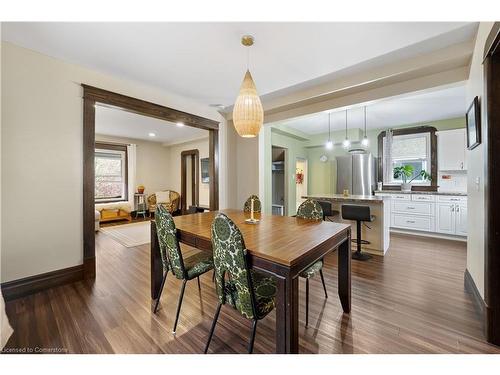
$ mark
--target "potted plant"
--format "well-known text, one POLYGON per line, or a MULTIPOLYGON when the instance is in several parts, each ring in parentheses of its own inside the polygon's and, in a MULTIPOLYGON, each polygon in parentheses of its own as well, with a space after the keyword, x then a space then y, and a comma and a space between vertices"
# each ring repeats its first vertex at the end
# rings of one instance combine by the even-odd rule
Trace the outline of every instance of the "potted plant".
POLYGON ((401 191, 411 191, 411 182, 417 178, 421 176, 425 180, 431 181, 431 176, 426 170, 422 170, 417 174, 413 177, 414 169, 412 165, 402 165, 404 166, 395 167, 393 171, 395 179, 400 179, 404 182, 401 185, 401 191), (409 177, 411 179, 408 181, 409 177))

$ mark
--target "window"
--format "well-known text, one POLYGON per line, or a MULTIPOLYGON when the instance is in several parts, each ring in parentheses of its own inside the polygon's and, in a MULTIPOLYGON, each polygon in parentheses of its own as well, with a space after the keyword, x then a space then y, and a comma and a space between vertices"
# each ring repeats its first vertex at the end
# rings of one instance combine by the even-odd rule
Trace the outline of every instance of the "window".
POLYGON ((393 171, 395 167, 406 165, 411 165, 414 170, 413 175, 409 180, 415 176, 419 175, 423 169, 433 177, 433 182, 426 180, 421 176, 415 178, 412 182, 413 185, 430 186, 435 180, 436 171, 432 170, 433 160, 435 157, 435 141, 433 147, 432 137, 435 137, 435 129, 428 127, 422 127, 420 128, 415 128, 394 130, 390 147, 388 150, 387 132, 382 132, 379 136, 379 143, 382 136, 381 145, 383 149, 379 151, 380 164, 382 168, 378 170, 382 173, 383 178, 379 178, 387 185, 398 185, 404 182, 400 179, 395 179, 393 171))
POLYGON ((101 202, 122 201, 128 199, 127 194, 127 150, 126 146, 114 145, 96 144, 95 155, 95 202, 101 202))

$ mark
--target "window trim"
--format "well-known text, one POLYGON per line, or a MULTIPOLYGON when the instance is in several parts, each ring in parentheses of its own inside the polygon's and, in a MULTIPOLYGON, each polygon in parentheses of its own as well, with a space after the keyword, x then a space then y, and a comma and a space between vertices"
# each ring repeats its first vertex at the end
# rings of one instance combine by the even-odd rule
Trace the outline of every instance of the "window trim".
MULTIPOLYGON (((412 190, 417 191, 437 191, 438 186, 437 183, 437 141, 436 128, 431 126, 420 126, 411 128, 395 129, 393 131, 393 136, 409 135, 425 133, 430 133, 430 172, 432 180, 429 185, 419 184, 412 185, 412 190)), ((387 131, 381 131, 378 136, 378 181, 383 183, 383 190, 400 190, 401 188, 400 184, 386 184, 383 180, 384 173, 383 172, 383 162, 384 158, 383 147, 383 141, 387 131)))
MULTIPOLYGON (((121 144, 117 144, 101 142, 95 142, 94 153, 94 161, 95 159, 95 151, 99 149, 100 150, 107 150, 124 152, 125 157, 124 174, 124 198, 112 199, 102 199, 96 200, 95 195, 95 190, 94 193, 94 203, 97 204, 109 203, 124 202, 128 202, 128 193, 129 189, 128 182, 128 150, 127 145, 121 144)), ((94 176, 94 185, 95 183, 95 174, 94 176)))

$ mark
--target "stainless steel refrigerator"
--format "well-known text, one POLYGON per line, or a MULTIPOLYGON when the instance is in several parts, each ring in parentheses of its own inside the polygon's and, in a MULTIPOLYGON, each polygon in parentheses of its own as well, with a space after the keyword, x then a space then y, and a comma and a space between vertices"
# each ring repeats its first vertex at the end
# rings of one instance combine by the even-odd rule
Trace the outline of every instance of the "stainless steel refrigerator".
POLYGON ((342 194, 345 189, 349 190, 349 194, 358 195, 372 195, 372 194, 376 187, 376 158, 370 153, 364 154, 353 154, 346 156, 341 156, 337 157, 337 193, 342 194))

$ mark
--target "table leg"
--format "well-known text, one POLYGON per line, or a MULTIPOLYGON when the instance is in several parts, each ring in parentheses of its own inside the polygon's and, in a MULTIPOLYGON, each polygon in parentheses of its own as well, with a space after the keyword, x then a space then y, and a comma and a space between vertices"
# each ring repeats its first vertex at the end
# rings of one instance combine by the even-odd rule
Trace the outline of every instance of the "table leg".
POLYGON ((341 304, 345 313, 350 313, 351 309, 351 236, 349 231, 346 239, 338 248, 338 292, 341 304))
POLYGON ((157 237, 155 221, 151 221, 151 243, 150 247, 151 257, 151 293, 152 305, 153 307, 160 292, 163 275, 163 266, 161 260, 159 245, 157 237))
POLYGON ((282 354, 285 353, 298 353, 298 277, 293 278, 278 278, 277 286, 276 305, 276 353, 282 354))

